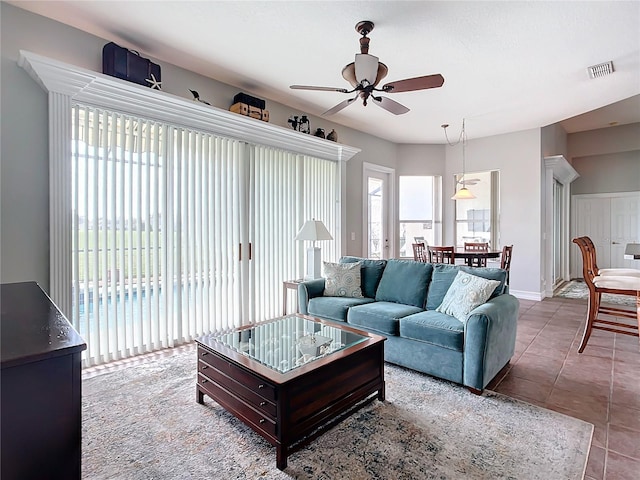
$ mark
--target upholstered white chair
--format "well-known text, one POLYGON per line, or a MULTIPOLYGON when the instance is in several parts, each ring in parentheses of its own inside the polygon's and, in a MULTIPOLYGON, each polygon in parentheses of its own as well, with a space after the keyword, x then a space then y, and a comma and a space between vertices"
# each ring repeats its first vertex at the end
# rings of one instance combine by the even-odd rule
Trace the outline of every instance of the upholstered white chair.
POLYGON ((595 248, 588 237, 573 238, 573 243, 577 244, 581 251, 583 262, 583 274, 584 280, 589 290, 588 308, 585 328, 578 352, 582 353, 588 341, 593 329, 598 329, 638 337, 640 329, 640 276, 613 274, 627 269, 608 269, 607 274, 599 274, 603 272, 596 267, 595 248), (636 297, 636 310, 601 305, 601 293, 632 296, 636 297), (631 318, 636 319, 638 325, 617 321, 616 317, 631 318), (612 316, 608 319, 599 318, 599 313, 612 316))

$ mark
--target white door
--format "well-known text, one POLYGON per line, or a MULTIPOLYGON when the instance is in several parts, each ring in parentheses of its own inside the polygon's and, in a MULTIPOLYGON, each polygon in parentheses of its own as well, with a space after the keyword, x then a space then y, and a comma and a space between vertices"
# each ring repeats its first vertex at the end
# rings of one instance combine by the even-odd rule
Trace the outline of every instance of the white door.
MULTIPOLYGON (((580 198, 576 203, 576 233, 575 237, 582 236, 589 236, 592 240, 596 248, 598 265, 601 268, 609 268, 610 262, 610 210, 611 200, 607 197, 597 197, 593 198, 580 198)), ((581 272, 581 261, 578 248, 576 247, 579 268, 576 270, 581 272)))
MULTIPOLYGON (((575 220, 574 237, 586 235, 592 239, 596 247, 598 268, 638 268, 636 260, 624 260, 624 251, 626 244, 640 241, 640 194, 632 192, 630 193, 610 194, 578 195, 574 197, 575 213, 575 220)), ((573 251, 574 262, 572 270, 572 277, 581 277, 582 260, 577 246, 573 251)))
POLYGON ((392 229, 393 223, 390 217, 393 195, 393 170, 388 168, 364 163, 364 210, 363 215, 364 223, 363 228, 365 244, 363 250, 363 256, 369 258, 386 259, 393 256, 393 240, 392 229))
POLYGON ((615 197, 611 199, 611 247, 610 262, 611 268, 640 268, 636 260, 624 260, 624 251, 627 243, 636 243, 640 241, 640 196, 624 197, 615 197))

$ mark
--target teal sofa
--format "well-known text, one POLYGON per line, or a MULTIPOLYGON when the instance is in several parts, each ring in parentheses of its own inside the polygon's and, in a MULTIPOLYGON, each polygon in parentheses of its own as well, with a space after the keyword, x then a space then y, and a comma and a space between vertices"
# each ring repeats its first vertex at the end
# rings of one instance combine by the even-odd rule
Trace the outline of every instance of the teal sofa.
POLYGON ((362 262, 360 269, 362 298, 324 296, 325 278, 301 282, 298 287, 299 309, 301 313, 339 323, 347 323, 354 327, 385 336, 385 361, 464 385, 475 393, 480 393, 510 360, 514 353, 519 305, 518 300, 507 292, 506 271, 498 268, 474 268, 465 266, 423 263, 410 260, 373 260, 354 257, 341 257, 340 263, 362 262), (471 311, 465 322, 437 310, 459 270, 481 277, 500 282, 487 301, 471 311))

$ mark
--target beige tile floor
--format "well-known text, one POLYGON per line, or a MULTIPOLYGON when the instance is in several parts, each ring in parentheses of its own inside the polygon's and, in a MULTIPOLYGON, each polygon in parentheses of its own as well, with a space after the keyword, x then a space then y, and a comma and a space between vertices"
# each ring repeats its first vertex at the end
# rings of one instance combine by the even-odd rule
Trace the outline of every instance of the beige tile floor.
MULTIPOLYGON (((488 386, 492 390, 593 423, 595 428, 585 480, 640 480, 640 349, 638 338, 595 330, 583 354, 577 353, 586 314, 586 301, 556 298, 540 302, 521 300, 516 351, 508 368, 488 386)), ((150 357, 171 355, 181 351, 196 351, 191 344, 174 349, 170 349, 83 370, 83 378, 89 378, 102 372, 118 368, 122 365, 138 362, 150 357)))
POLYGON ((640 348, 638 338, 604 331, 594 331, 583 353, 576 353, 582 336, 587 301, 555 298, 538 302, 521 300, 516 349, 509 368, 488 387, 494 390, 513 397, 593 423, 595 427, 585 480, 611 480, 640 479, 640 348))

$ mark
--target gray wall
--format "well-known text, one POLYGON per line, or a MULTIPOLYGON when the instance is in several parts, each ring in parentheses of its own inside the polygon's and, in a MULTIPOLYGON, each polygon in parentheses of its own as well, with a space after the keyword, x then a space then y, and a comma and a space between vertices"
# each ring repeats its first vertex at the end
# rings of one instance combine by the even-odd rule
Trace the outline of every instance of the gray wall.
POLYGON ((580 175, 571 185, 571 194, 611 193, 640 191, 640 150, 634 151, 573 158, 573 166, 580 175))
POLYGON ((571 184, 571 194, 611 193, 640 191, 640 123, 625 125, 571 134, 568 135, 568 148, 571 164, 581 176, 571 184))
MULTIPOLYGON (((466 171, 469 173, 492 170, 500 170, 500 210, 499 215, 500 245, 514 245, 510 279, 510 291, 523 298, 540 299, 541 285, 542 244, 541 239, 541 129, 533 129, 523 131, 469 140, 466 149, 466 171)), ((453 175, 462 171, 462 146, 458 145, 454 147, 446 146, 446 171, 443 183, 444 195, 444 219, 453 219, 455 214, 453 201, 448 199, 454 194, 453 175)), ((444 233, 445 243, 454 243, 453 220, 444 223, 444 233)), ((467 122, 467 132, 472 133, 473 123, 467 122)))

